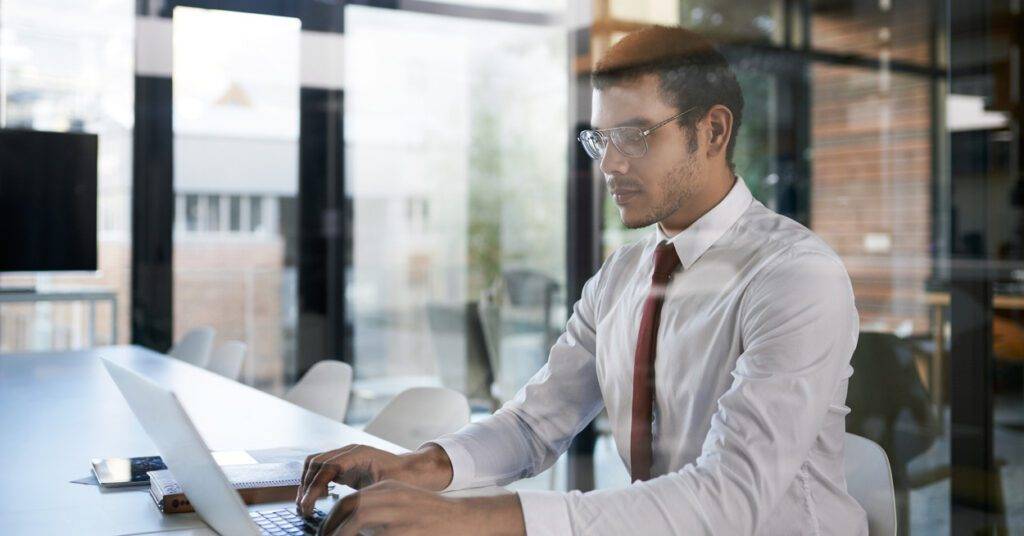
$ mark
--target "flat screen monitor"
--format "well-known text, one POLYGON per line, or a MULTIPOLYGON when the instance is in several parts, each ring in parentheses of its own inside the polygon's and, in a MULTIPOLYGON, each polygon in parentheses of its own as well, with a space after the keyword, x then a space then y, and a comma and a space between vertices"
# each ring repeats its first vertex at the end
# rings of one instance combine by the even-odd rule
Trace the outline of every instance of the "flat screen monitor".
POLYGON ((97 269, 97 136, 92 134, 46 132, 26 130, 0 129, 0 245, 0 272, 31 271, 91 271, 97 269))

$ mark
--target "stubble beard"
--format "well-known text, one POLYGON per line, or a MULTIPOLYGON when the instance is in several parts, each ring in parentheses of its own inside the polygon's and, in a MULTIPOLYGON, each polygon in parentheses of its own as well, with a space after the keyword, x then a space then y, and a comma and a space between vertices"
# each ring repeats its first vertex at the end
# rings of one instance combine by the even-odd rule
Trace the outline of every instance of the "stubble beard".
POLYGON ((665 194, 658 204, 651 207, 641 218, 631 221, 623 220, 624 226, 629 229, 638 229, 652 225, 667 218, 676 212, 690 199, 694 197, 698 188, 699 176, 697 162, 692 158, 686 158, 662 177, 661 181, 661 191, 665 194))

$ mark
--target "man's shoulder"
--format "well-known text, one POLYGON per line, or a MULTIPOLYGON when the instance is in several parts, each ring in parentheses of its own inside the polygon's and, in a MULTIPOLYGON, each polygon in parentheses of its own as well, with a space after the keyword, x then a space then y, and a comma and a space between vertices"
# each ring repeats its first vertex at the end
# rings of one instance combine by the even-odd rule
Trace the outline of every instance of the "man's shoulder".
POLYGON ((823 255, 842 263, 838 254, 822 237, 796 220, 777 213, 758 202, 754 202, 737 223, 736 232, 736 242, 755 248, 758 255, 766 260, 782 255, 789 258, 804 255, 823 255))
POLYGON ((755 294, 763 292, 773 295, 783 292, 790 292, 794 297, 826 294, 832 296, 852 293, 851 282, 845 264, 837 252, 821 237, 800 223, 756 203, 741 219, 737 228, 737 242, 743 244, 755 251, 753 262, 749 263, 750 269, 748 290, 754 290, 755 294))

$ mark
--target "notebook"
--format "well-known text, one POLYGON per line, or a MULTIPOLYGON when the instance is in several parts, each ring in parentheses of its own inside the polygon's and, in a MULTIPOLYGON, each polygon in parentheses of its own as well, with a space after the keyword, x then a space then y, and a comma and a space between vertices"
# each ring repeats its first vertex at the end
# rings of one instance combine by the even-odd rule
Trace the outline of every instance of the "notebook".
MULTIPOLYGON (((302 474, 302 464, 297 462, 221 466, 221 469, 246 504, 256 504, 294 500, 302 474)), ((150 483, 150 493, 159 510, 164 513, 177 513, 192 512, 193 509, 182 489, 169 470, 149 471, 150 483)))

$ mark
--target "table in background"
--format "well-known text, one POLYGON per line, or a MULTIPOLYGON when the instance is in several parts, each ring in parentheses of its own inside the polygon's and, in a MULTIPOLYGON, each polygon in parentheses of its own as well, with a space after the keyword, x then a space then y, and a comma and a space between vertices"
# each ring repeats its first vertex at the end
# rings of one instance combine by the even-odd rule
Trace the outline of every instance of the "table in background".
MULTIPOLYGON (((951 299, 949 292, 926 292, 925 301, 931 311, 933 345, 932 356, 929 374, 929 388, 932 400, 936 407, 941 407, 943 393, 941 389, 942 384, 942 357, 945 350, 945 309, 949 307, 951 299)), ((993 298, 992 309, 1001 310, 1024 310, 1024 296, 995 294, 993 298)))

